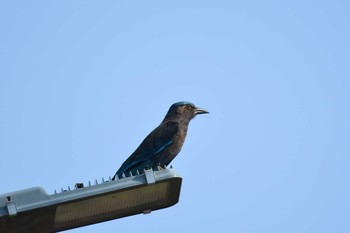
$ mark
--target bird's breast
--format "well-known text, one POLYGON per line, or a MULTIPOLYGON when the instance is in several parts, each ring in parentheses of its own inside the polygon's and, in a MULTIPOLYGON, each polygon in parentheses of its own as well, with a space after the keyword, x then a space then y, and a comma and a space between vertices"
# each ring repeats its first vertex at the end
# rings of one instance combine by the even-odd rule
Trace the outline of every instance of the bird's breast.
POLYGON ((169 149, 170 149, 170 154, 175 156, 180 152, 185 140, 187 133, 187 127, 182 129, 181 129, 174 135, 173 139, 173 143, 169 149))

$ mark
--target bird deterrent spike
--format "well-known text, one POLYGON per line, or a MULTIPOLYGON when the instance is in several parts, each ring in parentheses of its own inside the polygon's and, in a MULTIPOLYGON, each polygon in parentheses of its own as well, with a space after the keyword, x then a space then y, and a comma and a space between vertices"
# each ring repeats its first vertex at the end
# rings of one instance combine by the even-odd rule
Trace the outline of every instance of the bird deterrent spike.
POLYGON ((130 170, 129 173, 130 177, 134 176, 133 175, 133 174, 130 170))
POLYGON ((174 166, 170 165, 170 169, 173 169, 173 167, 174 166))
POLYGON ((166 165, 164 165, 163 168, 166 169, 166 165))
POLYGON ((95 185, 99 184, 98 183, 97 179, 95 179, 95 185))
POLYGON ((139 175, 140 175, 140 174, 139 170, 136 170, 136 174, 139 175))
POLYGON ((68 191, 71 191, 70 186, 68 186, 68 191))
POLYGON ((89 182, 89 186, 91 186, 91 182, 89 180, 88 184, 89 182))
POLYGON ((112 180, 110 175, 108 180, 111 181, 112 181, 112 180))
POLYGON ((106 182, 105 181, 103 176, 102 179, 102 183, 106 182))
POLYGON ((126 176, 124 172, 122 175, 122 178, 126 178, 126 176))

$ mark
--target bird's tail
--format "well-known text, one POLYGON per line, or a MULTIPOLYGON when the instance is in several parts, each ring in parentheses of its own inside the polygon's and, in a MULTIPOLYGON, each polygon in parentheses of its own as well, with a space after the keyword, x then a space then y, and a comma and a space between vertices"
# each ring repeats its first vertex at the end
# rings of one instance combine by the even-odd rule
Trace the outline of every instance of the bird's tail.
POLYGON ((119 175, 117 173, 113 176, 112 181, 114 181, 117 175, 119 178, 119 175))

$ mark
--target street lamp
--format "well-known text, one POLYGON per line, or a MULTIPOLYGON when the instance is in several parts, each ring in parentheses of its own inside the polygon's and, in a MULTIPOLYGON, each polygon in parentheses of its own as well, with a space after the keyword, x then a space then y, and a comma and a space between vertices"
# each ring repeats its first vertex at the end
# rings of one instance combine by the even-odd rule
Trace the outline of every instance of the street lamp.
POLYGON ((96 180, 94 184, 89 183, 85 188, 83 184, 76 184, 74 189, 62 190, 51 195, 48 195, 43 188, 37 187, 0 195, 0 232, 13 233, 32 232, 41 233, 56 232, 119 218, 142 213, 149 213, 152 211, 172 206, 178 202, 180 193, 182 178, 175 170, 166 168, 158 171, 149 170, 145 170, 143 174, 114 180, 103 181, 99 184, 96 180))

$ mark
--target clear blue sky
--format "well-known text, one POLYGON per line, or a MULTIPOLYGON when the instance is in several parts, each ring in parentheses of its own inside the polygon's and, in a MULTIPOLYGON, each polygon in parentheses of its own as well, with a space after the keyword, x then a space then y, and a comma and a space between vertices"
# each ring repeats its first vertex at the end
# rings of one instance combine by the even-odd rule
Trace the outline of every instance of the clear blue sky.
POLYGON ((348 1, 71 1, 58 0, 54 1, 0 1, 0 176, 0 194, 41 185, 50 193, 62 187, 113 175, 120 165, 134 150, 148 133, 159 124, 171 104, 178 101, 187 100, 210 111, 210 115, 199 116, 191 122, 186 142, 180 154, 173 162, 173 166, 184 177, 180 201, 176 206, 146 215, 139 215, 73 230, 68 232, 128 232, 153 231, 186 232, 190 229, 203 232, 335 233, 350 233, 350 70, 350 6, 348 1))

